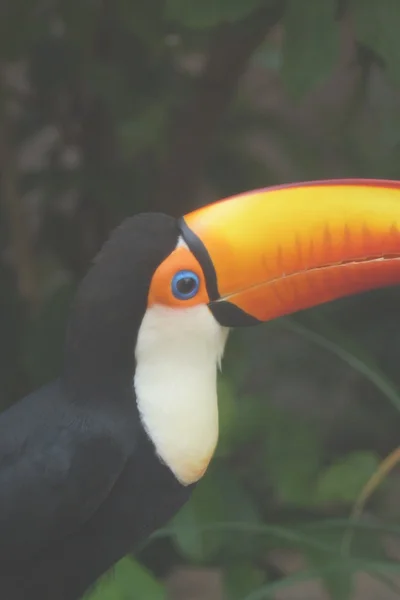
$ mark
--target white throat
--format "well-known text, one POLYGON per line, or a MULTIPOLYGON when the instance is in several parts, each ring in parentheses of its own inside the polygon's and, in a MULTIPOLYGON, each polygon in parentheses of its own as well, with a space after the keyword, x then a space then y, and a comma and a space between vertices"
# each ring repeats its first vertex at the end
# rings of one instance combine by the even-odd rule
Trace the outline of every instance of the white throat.
POLYGON ((216 383, 217 371, 225 346, 228 330, 218 324, 207 307, 202 305, 185 309, 176 309, 155 305, 147 310, 139 331, 136 348, 136 369, 134 383, 139 412, 144 426, 155 447, 158 456, 167 465, 182 484, 187 485, 196 481, 203 475, 212 457, 218 438, 218 413, 216 383))

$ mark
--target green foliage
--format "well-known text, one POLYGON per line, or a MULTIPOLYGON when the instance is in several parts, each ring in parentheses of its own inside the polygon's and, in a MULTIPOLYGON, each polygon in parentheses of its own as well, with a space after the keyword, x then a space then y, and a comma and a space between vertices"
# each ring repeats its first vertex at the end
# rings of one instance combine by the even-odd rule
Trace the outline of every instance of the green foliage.
POLYGON ((264 441, 265 455, 265 468, 279 500, 287 504, 304 505, 309 505, 312 501, 314 493, 313 489, 315 478, 322 467, 323 453, 322 446, 316 430, 309 423, 289 417, 284 411, 272 411, 266 422, 266 428, 264 441))
MULTIPOLYGON (((286 181, 343 176, 400 177, 400 106, 397 87, 400 81, 400 13, 397 0, 303 0, 119 0, 104 2, 2 0, 0 8, 0 233, 0 350, 0 401, 3 408, 59 373, 62 366, 64 332, 73 292, 110 230, 126 216, 139 211, 160 210, 178 216, 215 197, 286 181), (174 190, 165 164, 180 177, 174 190)), ((384 506, 388 487, 382 485, 367 507, 374 518, 350 522, 347 516, 381 461, 398 442, 398 415, 400 408, 398 293, 393 289, 371 299, 364 296, 325 313, 310 310, 306 318, 283 319, 274 327, 232 335, 219 381, 220 437, 214 462, 188 504, 149 541, 144 551, 121 561, 85 598, 92 600, 160 599, 167 594, 158 567, 166 575, 177 565, 213 566, 222 572, 226 600, 257 600, 316 577, 322 580, 332 600, 350 600, 355 573, 362 569, 381 579, 400 570, 388 558, 381 539, 384 532, 400 537, 399 527, 388 522, 384 506), (308 567, 288 576, 274 569, 269 557, 276 550, 293 551, 306 560, 308 567), (343 554, 343 541, 350 527, 353 536, 350 555, 343 554), (343 391, 348 406, 332 409, 328 404, 339 402, 343 391)))
POLYGON ((230 600, 241 600, 248 594, 261 585, 264 581, 265 577, 261 569, 257 568, 250 564, 243 562, 225 569, 224 572, 224 580, 226 596, 230 600))
POLYGON ((294 586, 299 583, 313 580, 316 578, 334 575, 339 579, 350 574, 354 574, 359 570, 366 569, 370 571, 384 575, 388 574, 398 574, 400 571, 400 567, 398 563, 393 561, 383 562, 385 561, 339 561, 335 562, 331 562, 323 568, 312 568, 284 577, 278 581, 261 587, 246 596, 243 600, 263 600, 269 598, 273 598, 275 593, 294 586))
POLYGON ((390 402, 396 410, 400 412, 400 392, 385 374, 381 372, 379 368, 364 350, 360 349, 354 341, 348 339, 341 331, 336 328, 331 327, 325 322, 317 317, 314 321, 315 324, 313 329, 302 323, 289 318, 285 319, 285 326, 306 338, 308 340, 336 355, 352 368, 359 372, 373 384, 390 402))
POLYGON ((347 455, 345 458, 335 462, 319 476, 316 486, 316 494, 315 498, 316 502, 336 501, 350 503, 355 501, 370 478, 378 468, 379 464, 379 459, 373 452, 355 452, 347 455))
POLYGON ((218 456, 226 456, 230 454, 237 448, 241 447, 257 437, 263 432, 263 422, 262 418, 267 410, 267 405, 265 408, 260 407, 260 399, 256 396, 247 394, 244 396, 237 394, 237 385, 229 377, 221 376, 217 384, 219 409, 220 433, 218 447, 216 452, 218 456))
POLYGON ((166 600, 165 592, 162 585, 141 565, 130 557, 126 557, 117 563, 112 572, 103 576, 92 591, 88 592, 84 597, 84 600, 144 600, 166 600))
POLYGON ((205 563, 218 555, 223 555, 225 559, 246 556, 250 550, 248 536, 239 533, 220 535, 212 531, 213 527, 221 522, 236 523, 245 523, 250 526, 260 522, 260 516, 253 500, 237 478, 230 470, 215 465, 209 471, 189 502, 178 514, 171 523, 174 533, 174 540, 182 554, 193 562, 205 563), (203 531, 205 527, 208 531, 203 531))

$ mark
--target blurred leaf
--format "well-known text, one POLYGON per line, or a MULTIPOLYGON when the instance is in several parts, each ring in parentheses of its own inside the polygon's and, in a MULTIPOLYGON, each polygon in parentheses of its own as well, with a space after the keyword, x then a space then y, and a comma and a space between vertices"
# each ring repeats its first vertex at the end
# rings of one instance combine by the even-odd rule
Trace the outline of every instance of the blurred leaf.
POLYGON ((217 531, 212 531, 211 525, 216 525, 223 521, 253 523, 259 522, 260 518, 253 502, 232 473, 221 467, 213 465, 199 484, 189 502, 171 522, 176 544, 185 557, 195 562, 205 562, 224 549, 224 553, 228 554, 232 551, 235 555, 244 553, 248 550, 249 539, 247 535, 240 532, 222 534, 217 531))
POLYGON ((307 339, 333 353, 343 360, 350 366, 363 375, 377 387, 399 412, 400 410, 400 394, 392 382, 380 370, 370 357, 368 357, 364 351, 357 347, 355 341, 347 339, 345 335, 339 331, 337 327, 333 328, 328 326, 326 322, 319 318, 315 320, 315 326, 318 330, 314 330, 299 322, 295 319, 285 317, 282 321, 287 328, 298 333, 307 339))
MULTIPOLYGON (((330 600, 350 600, 351 596, 353 578, 351 572, 342 572, 339 574, 330 572, 329 566, 335 558, 330 555, 310 546, 304 549, 306 559, 309 566, 321 570, 321 577, 324 585, 329 593, 330 600)), ((343 537, 344 529, 333 529, 329 528, 325 529, 320 529, 310 528, 313 533, 314 540, 322 543, 329 544, 339 557, 341 554, 341 546, 343 537)), ((374 558, 381 559, 385 557, 380 540, 376 539, 375 531, 360 531, 361 534, 357 541, 361 538, 363 543, 361 556, 365 555, 369 558, 374 558), (370 548, 374 552, 370 555, 368 552, 370 548)))
POLYGON ((384 525, 375 521, 357 521, 353 519, 336 519, 319 520, 304 524, 294 525, 294 530, 299 533, 304 533, 313 540, 313 544, 304 544, 304 549, 310 559, 319 565, 328 563, 329 557, 326 551, 323 556, 319 547, 324 545, 331 548, 332 553, 339 555, 344 558, 343 549, 343 539, 350 529, 353 533, 352 556, 360 558, 379 559, 386 558, 385 541, 384 534, 398 534, 398 528, 391 525, 384 525))
MULTIPOLYGON (((360 519, 366 503, 377 489, 388 476, 391 471, 400 463, 400 448, 395 448, 385 459, 381 461, 377 468, 364 485, 355 501, 351 514, 352 520, 360 519)), ((349 529, 343 539, 343 551, 349 554, 351 545, 355 535, 354 529, 349 529)))
MULTIPOLYGON (((245 523, 248 525, 256 525, 261 523, 261 515, 253 498, 233 471, 226 468, 219 468, 215 470, 215 476, 218 481, 221 492, 222 501, 224 506, 224 514, 223 519, 232 523, 245 523)), ((240 556, 247 556, 251 554, 254 548, 253 540, 245 533, 241 534, 241 532, 224 535, 224 541, 223 551, 225 557, 232 556, 236 558, 240 556)))
POLYGON ((312 488, 314 479, 318 473, 323 454, 320 440, 315 429, 312 425, 286 413, 278 411, 272 411, 266 422, 265 449, 265 458, 267 475, 273 484, 274 492, 282 502, 299 505, 308 505, 311 501, 313 492, 312 488))
POLYGON ((212 533, 202 533, 202 527, 222 520, 224 516, 224 507, 218 483, 210 470, 196 489, 190 501, 183 507, 172 521, 171 526, 174 531, 174 541, 182 554, 187 558, 195 562, 201 562, 206 560, 216 553, 221 544, 220 536, 212 533))
POLYGON ((400 42, 399 38, 400 22, 400 14, 398 0, 381 0, 377 2, 362 0, 351 0, 350 7, 351 12, 356 31, 357 39, 371 49, 385 61, 387 72, 392 81, 399 85, 400 81, 400 42))
POLYGON ((268 0, 228 0, 202 0, 201 2, 197 0, 166 0, 166 17, 188 27, 200 29, 214 27, 220 23, 240 20, 248 15, 268 0))
POLYGON ((296 0, 289 0, 284 14, 283 23, 285 34, 283 49, 283 59, 281 73, 286 88, 293 97, 300 98, 308 92, 316 85, 326 79, 332 71, 339 55, 339 26, 335 20, 336 4, 335 0, 307 0, 307 2, 300 2, 296 0))
POLYGON ((349 454, 344 458, 337 461, 318 477, 315 492, 315 500, 318 502, 333 502, 337 501, 341 502, 350 503, 355 501, 363 488, 379 466, 379 458, 372 452, 354 452, 349 454))
MULTIPOLYGON (((328 521, 317 521, 300 527, 300 531, 312 533, 314 541, 330 545, 335 552, 345 561, 346 557, 343 552, 343 542, 351 526, 353 535, 352 556, 362 559, 386 560, 387 556, 384 544, 384 538, 381 534, 385 531, 379 529, 379 524, 370 522, 364 523, 359 523, 351 519, 336 519, 328 521)), ((352 597, 353 580, 352 573, 344 571, 339 574, 330 570, 332 562, 332 555, 319 551, 310 545, 303 548, 309 564, 320 570, 322 578, 332 600, 345 600, 352 597)), ((386 584, 385 576, 374 574, 375 578, 386 584)))
POLYGON ((300 529, 303 531, 310 531, 319 530, 324 531, 335 530, 339 530, 343 532, 347 529, 351 528, 356 531, 367 532, 374 532, 378 534, 389 533, 393 535, 400 536, 400 527, 394 523, 387 523, 369 519, 361 521, 350 518, 328 518, 302 524, 300 529))
POLYGON ((243 444, 253 441, 260 436, 263 431, 263 420, 265 409, 265 402, 256 396, 244 394, 239 395, 236 384, 235 386, 229 377, 223 376, 218 379, 217 387, 219 414, 219 435, 218 446, 216 452, 216 456, 226 456, 233 452, 238 451, 243 444))
POLYGON ((155 579, 151 573, 136 561, 130 557, 126 557, 117 563, 110 573, 103 576, 97 583, 93 591, 89 592, 85 595, 83 600, 165 600, 166 596, 163 586, 155 579))
MULTIPOLYGON (((336 538, 340 535, 340 540, 345 527, 354 526, 362 531, 365 529, 368 534, 380 532, 389 532, 396 533, 399 529, 377 526, 366 528, 365 523, 351 522, 347 519, 333 519, 309 523, 305 525, 292 524, 287 526, 258 522, 248 522, 242 521, 230 522, 225 520, 201 525, 198 529, 199 533, 212 532, 221 534, 241 534, 252 538, 254 548, 254 543, 257 538, 263 540, 259 546, 263 551, 272 549, 277 545, 281 547, 309 549, 330 554, 338 554, 339 543, 332 545, 323 540, 333 537, 336 543, 336 538)), ((157 531, 149 538, 150 542, 157 539, 174 536, 176 529, 172 521, 171 525, 157 531)))
POLYGON ((308 558, 311 564, 315 567, 321 569, 322 575, 322 581, 327 591, 328 591, 330 600, 351 600, 353 597, 353 592, 354 586, 353 577, 351 572, 343 572, 338 575, 337 573, 331 573, 328 568, 325 573, 324 568, 329 567, 331 560, 330 556, 328 559, 322 554, 313 553, 312 559, 308 553, 308 558))
POLYGON ((233 564, 223 570, 224 580, 224 584, 226 600, 242 600, 244 596, 262 584, 265 580, 265 576, 262 570, 257 568, 250 564, 244 563, 239 564, 233 564))
POLYGON ((291 588, 299 583, 325 577, 327 575, 343 576, 343 573, 350 574, 354 574, 358 571, 365 571, 369 573, 374 577, 381 575, 392 574, 400 574, 400 563, 393 561, 377 561, 350 559, 346 558, 345 560, 333 561, 328 564, 324 567, 318 568, 305 569, 295 573, 296 574, 286 576, 279 580, 263 586, 246 596, 243 600, 263 600, 269 598, 275 598, 276 592, 289 588, 291 588))
POLYGON ((355 518, 360 518, 363 509, 365 504, 372 495, 385 480, 389 475, 400 463, 400 447, 398 447, 382 460, 375 471, 366 483, 357 500, 352 515, 355 518))
POLYGON ((217 451, 217 456, 223 456, 227 454, 231 451, 235 441, 235 436, 237 429, 236 389, 226 377, 220 377, 218 380, 217 389, 219 420, 219 437, 217 451))

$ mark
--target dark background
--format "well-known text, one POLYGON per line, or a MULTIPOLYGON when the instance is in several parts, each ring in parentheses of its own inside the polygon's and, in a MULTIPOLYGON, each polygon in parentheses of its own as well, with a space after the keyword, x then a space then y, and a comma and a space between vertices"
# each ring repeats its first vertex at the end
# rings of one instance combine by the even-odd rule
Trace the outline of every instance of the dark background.
MULTIPOLYGON (((394 0, 0 0, 0 291, 0 397, 3 408, 60 372, 65 321, 76 286, 111 229, 125 217, 143 210, 161 210, 176 216, 221 197, 254 188, 300 180, 341 177, 378 177, 400 179, 400 3, 394 0)), ((181 600, 256 600, 261 598, 319 600, 386 600, 399 598, 400 475, 394 454, 389 474, 383 461, 399 444, 400 416, 400 291, 394 288, 337 302, 256 329, 232 334, 220 383, 221 438, 215 461, 188 506, 132 559, 122 560, 113 577, 103 580, 91 600, 158 600, 167 596, 181 600), (348 545, 343 544, 360 493, 375 472, 376 481, 348 545)))

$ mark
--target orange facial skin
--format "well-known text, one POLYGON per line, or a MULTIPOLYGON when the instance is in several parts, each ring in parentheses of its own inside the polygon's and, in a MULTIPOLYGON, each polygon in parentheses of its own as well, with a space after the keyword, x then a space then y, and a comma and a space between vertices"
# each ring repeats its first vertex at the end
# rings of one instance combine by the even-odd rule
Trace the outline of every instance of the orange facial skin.
POLYGON ((208 304, 209 298, 207 293, 203 271, 200 265, 194 256, 188 248, 184 246, 178 246, 161 264, 157 269, 153 276, 148 297, 148 306, 159 304, 173 308, 186 308, 203 303, 208 304), (199 290, 193 298, 186 300, 180 300, 173 295, 171 284, 174 275, 181 270, 187 270, 195 272, 200 280, 200 285, 199 290))
MULTIPOLYGON (((400 282, 400 182, 375 180, 334 180, 283 186, 245 193, 196 210, 184 217, 185 226, 200 240, 209 256, 215 272, 219 296, 210 306, 222 301, 236 307, 258 321, 265 321, 341 297, 400 282)), ((186 247, 176 249, 157 271, 153 279, 150 297, 152 302, 160 302, 173 306, 188 306, 209 302, 202 267, 186 247), (199 275, 201 282, 199 293, 189 301, 176 300, 171 291, 171 280, 174 273, 183 268, 193 270, 199 275)))

